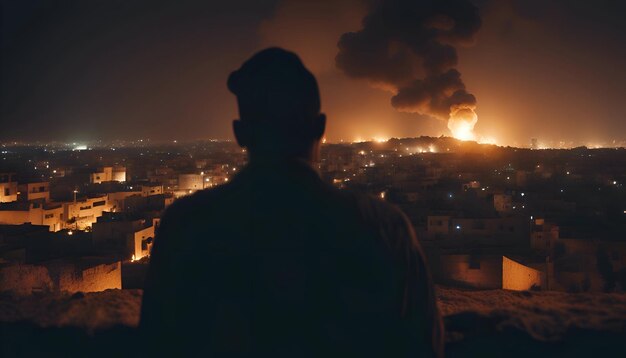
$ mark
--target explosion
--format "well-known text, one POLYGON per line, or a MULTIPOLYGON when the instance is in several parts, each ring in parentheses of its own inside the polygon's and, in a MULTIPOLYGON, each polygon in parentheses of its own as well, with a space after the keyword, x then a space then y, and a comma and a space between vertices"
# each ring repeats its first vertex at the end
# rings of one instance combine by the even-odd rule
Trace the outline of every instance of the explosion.
POLYGON ((477 122, 478 118, 475 112, 475 106, 455 106, 457 105, 451 107, 450 111, 450 115, 447 126, 451 132, 453 137, 460 140, 474 140, 476 137, 472 130, 477 122))
POLYGON ((391 1, 373 0, 369 12, 363 20, 363 28, 358 31, 343 34, 338 42, 339 52, 336 58, 336 66, 350 77, 367 79, 372 86, 390 91, 393 95, 391 105, 399 111, 427 115, 448 121, 448 127, 454 137, 463 140, 475 139, 473 128, 477 121, 475 97, 467 91, 460 72, 456 68, 458 62, 456 46, 471 45, 481 25, 478 9, 468 0, 395 0, 391 1))

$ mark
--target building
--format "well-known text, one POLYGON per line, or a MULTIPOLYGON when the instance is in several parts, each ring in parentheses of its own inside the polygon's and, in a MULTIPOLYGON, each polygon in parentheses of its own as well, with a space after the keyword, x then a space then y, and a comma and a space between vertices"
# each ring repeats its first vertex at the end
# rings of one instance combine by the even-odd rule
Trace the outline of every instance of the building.
POLYGON ((107 198, 108 202, 111 207, 111 211, 116 212, 124 211, 125 206, 125 202, 128 197, 135 196, 141 196, 142 194, 141 188, 133 187, 133 189, 125 190, 121 191, 111 192, 107 194, 107 198))
POLYGON ((18 183, 13 180, 14 173, 0 173, 0 203, 3 203, 17 201, 18 197, 18 183))
POLYGON ((121 213, 108 213, 99 219, 93 226, 93 239, 95 244, 115 249, 125 260, 137 260, 150 255, 156 228, 158 227, 159 219, 148 220, 121 213))
POLYGON ((430 239, 441 239, 446 238, 450 235, 451 221, 451 216, 427 216, 427 237, 430 239))
POLYGON ((105 182, 115 181, 120 182, 126 182, 126 167, 115 166, 117 167, 106 167, 100 168, 97 172, 90 174, 90 183, 99 184, 105 182))
POLYGON ((427 237, 430 239, 456 239, 467 240, 472 239, 475 243, 492 244, 511 244, 528 242, 529 223, 524 219, 516 217, 506 218, 455 218, 448 216, 427 216, 427 237))
POLYGON ((575 292, 597 292, 610 291, 618 275, 626 269, 626 242, 622 241, 591 240, 587 239, 558 238, 555 243, 554 266, 554 280, 556 290, 575 292))
POLYGON ((479 181, 469 181, 471 182, 463 183, 462 186, 462 190, 476 189, 480 189, 481 186, 479 181))
POLYGON ((194 191, 203 189, 205 187, 204 184, 203 175, 199 174, 179 174, 178 185, 178 189, 184 191, 194 191))
POLYGON ((49 227, 49 231, 59 231, 65 227, 65 222, 64 209, 61 203, 20 202, 19 202, 8 203, 0 204, 0 224, 11 225, 21 225, 27 223, 34 225, 44 225, 49 227))
POLYGON ((18 186, 18 199, 21 201, 39 201, 46 202, 50 201, 50 186, 49 182, 45 181, 36 181, 38 182, 20 183, 18 186))
POLYGON ((112 207, 108 201, 108 196, 106 195, 87 198, 72 202, 67 202, 63 203, 63 217, 66 219, 66 228, 73 228, 83 230, 91 226, 96 222, 98 217, 102 216, 103 212, 107 212, 112 210, 112 207))
POLYGON ((504 256, 496 255, 473 255, 462 254, 458 255, 442 255, 436 262, 433 269, 433 274, 437 282, 458 287, 462 287, 478 289, 506 289, 518 291, 543 288, 547 290, 547 283, 545 273, 504 256))
POLYGON ((163 185, 156 183, 152 183, 144 185, 140 185, 141 195, 145 197, 155 195, 159 195, 164 194, 163 187, 163 185))
POLYGON ((559 226, 545 222, 545 219, 537 218, 532 221, 530 243, 531 249, 538 253, 546 255, 552 255, 554 252, 555 245, 559 237, 559 226))
POLYGON ((493 201, 495 210, 500 213, 507 213, 511 212, 512 208, 512 196, 508 194, 494 194, 493 201))

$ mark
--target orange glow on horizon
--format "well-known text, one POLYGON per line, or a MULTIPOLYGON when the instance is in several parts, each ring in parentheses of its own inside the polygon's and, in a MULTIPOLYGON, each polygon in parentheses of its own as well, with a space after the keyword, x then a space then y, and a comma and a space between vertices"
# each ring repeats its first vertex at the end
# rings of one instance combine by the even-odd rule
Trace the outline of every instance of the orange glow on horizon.
POLYGON ((483 144, 499 145, 496 139, 492 137, 481 137, 478 141, 478 143, 483 144))

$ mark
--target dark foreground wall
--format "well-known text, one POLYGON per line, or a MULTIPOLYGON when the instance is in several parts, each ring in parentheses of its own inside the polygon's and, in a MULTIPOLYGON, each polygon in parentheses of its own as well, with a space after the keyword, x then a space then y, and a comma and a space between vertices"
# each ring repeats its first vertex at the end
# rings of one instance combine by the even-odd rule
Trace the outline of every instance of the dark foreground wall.
MULTIPOLYGON (((446 357, 521 357, 525 358, 548 357, 589 357, 593 356, 606 357, 623 357, 626 350, 626 334, 576 329, 568 331, 562 339, 555 342, 542 341, 535 339, 523 331, 512 329, 501 331, 497 329, 499 318, 483 316, 474 313, 464 313, 446 317, 446 324, 449 329, 448 336, 463 336, 458 339, 450 338, 446 346, 446 357)), ((0 323, 0 337, 1 347, 0 356, 5 357, 133 357, 142 356, 142 347, 138 342, 136 329, 125 326, 118 326, 104 330, 100 330, 91 335, 78 328, 41 328, 32 323, 21 322, 19 323, 0 323)))
MULTIPOLYGON (((522 357, 526 358, 547 357, 626 357, 626 293, 602 294, 495 290, 471 291, 438 287, 438 304, 445 321, 447 357, 522 357)), ((108 290, 103 292, 55 296, 35 296, 18 298, 0 297, 0 357, 139 357, 144 350, 138 339, 136 329, 142 297, 142 290, 108 290)))

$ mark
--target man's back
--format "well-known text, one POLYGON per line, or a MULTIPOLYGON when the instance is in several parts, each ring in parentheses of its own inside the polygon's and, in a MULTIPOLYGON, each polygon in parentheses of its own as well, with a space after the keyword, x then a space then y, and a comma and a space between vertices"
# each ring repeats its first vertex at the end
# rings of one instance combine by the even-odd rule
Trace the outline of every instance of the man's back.
POLYGON ((314 356, 343 353, 352 355, 389 356, 417 353, 439 354, 441 347, 440 327, 430 280, 420 251, 411 228, 403 214, 392 206, 381 201, 335 189, 324 183, 306 163, 295 160, 289 162, 258 164, 247 167, 226 185, 179 200, 165 214, 155 242, 142 310, 141 328, 156 352, 163 353, 165 348, 175 352, 197 353, 201 352, 232 356, 245 355, 314 356))

